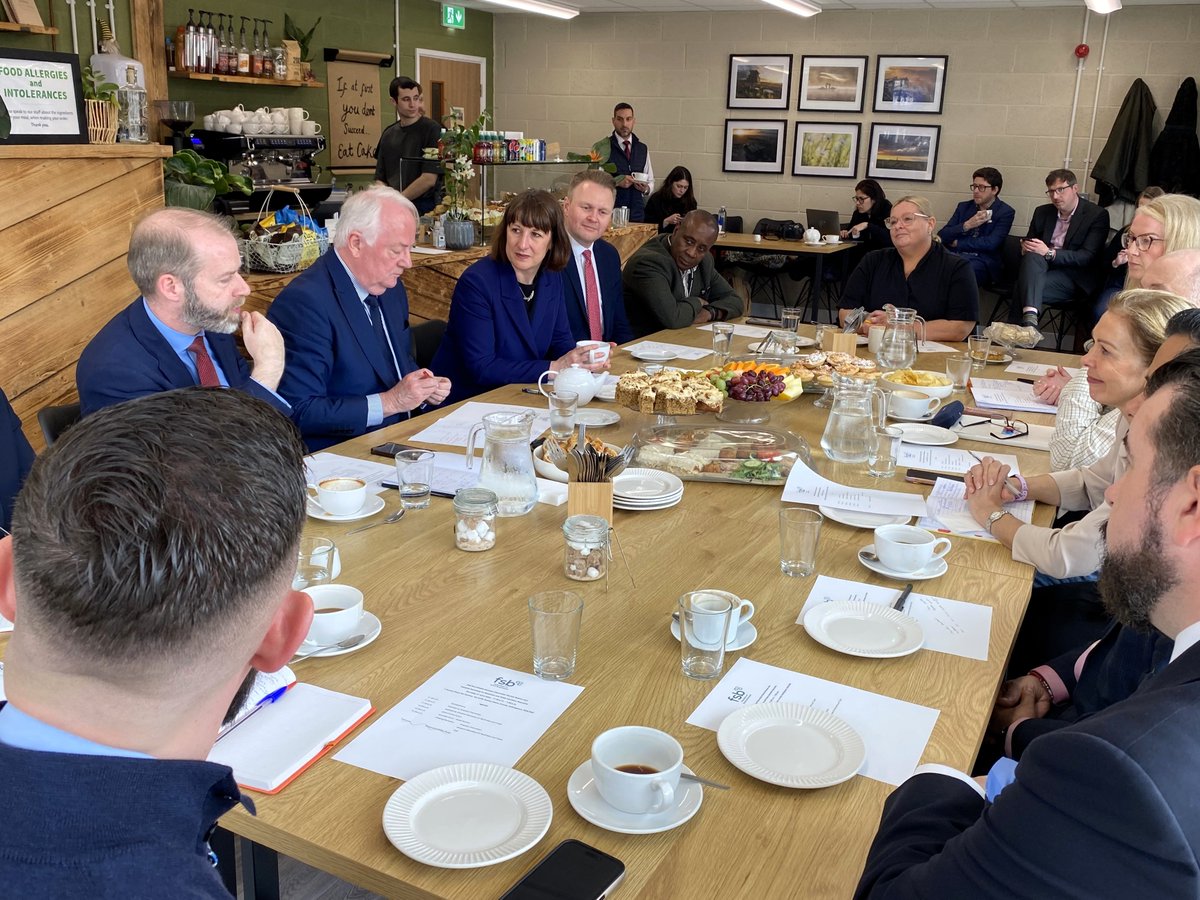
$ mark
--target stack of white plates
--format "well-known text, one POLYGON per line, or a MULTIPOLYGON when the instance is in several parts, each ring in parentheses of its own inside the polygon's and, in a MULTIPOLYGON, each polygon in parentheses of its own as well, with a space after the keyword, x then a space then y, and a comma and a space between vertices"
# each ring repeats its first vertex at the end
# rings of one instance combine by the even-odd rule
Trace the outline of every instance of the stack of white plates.
POLYGON ((650 469, 635 468, 626 470, 613 480, 613 506, 618 509, 629 510, 654 510, 663 509, 676 505, 682 497, 684 486, 682 481, 675 475, 650 469))

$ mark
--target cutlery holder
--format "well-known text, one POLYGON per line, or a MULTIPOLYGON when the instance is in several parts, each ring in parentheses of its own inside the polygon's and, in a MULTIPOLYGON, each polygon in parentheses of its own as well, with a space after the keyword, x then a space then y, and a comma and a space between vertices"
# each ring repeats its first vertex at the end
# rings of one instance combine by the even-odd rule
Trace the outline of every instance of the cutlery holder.
POLYGON ((582 515, 594 515, 602 518, 611 525, 613 516, 613 486, 611 481, 594 483, 571 481, 568 485, 567 516, 582 515))

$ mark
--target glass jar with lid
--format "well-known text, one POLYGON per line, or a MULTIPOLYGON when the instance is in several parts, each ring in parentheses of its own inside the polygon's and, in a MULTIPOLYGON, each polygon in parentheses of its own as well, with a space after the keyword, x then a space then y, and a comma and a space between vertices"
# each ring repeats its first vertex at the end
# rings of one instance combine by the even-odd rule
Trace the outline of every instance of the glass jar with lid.
POLYGON ((495 546, 496 537, 495 524, 498 508, 498 498, 494 491, 483 488, 474 487, 461 489, 456 492, 453 502, 456 517, 455 528, 455 543, 459 550, 474 552, 488 550, 495 546))
POLYGON ((563 527, 565 544, 564 563, 564 574, 569 578, 580 581, 593 581, 605 577, 610 559, 609 536, 609 524, 603 517, 589 515, 576 515, 566 518, 563 527))

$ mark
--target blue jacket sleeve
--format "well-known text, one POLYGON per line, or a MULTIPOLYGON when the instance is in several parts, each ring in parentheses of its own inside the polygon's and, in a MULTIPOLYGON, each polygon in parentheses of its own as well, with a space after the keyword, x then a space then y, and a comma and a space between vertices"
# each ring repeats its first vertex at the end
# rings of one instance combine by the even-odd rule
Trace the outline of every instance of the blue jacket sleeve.
MULTIPOLYGON (((1014 209, 1006 204, 1002 205, 998 203, 993 206, 993 220, 971 232, 962 232, 960 226, 960 234, 952 239, 957 240, 956 251, 971 252, 992 255, 1001 249, 1012 227, 1015 215, 1014 209)), ((943 241, 947 241, 943 233, 943 241)))

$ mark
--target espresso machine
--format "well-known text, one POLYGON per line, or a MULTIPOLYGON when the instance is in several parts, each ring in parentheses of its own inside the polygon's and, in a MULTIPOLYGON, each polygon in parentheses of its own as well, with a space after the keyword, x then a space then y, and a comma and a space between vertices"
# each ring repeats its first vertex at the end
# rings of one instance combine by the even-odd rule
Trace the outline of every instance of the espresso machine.
POLYGON ((314 210, 332 193, 332 185, 319 185, 314 180, 321 170, 313 158, 326 147, 324 136, 274 135, 237 135, 195 128, 192 132, 194 147, 201 155, 225 163, 232 174, 243 175, 252 180, 254 191, 250 196, 235 192, 218 197, 216 203, 218 210, 234 216, 257 213, 271 195, 268 211, 288 206, 293 196, 290 191, 278 191, 270 195, 271 187, 282 186, 297 189, 310 210, 314 210))

